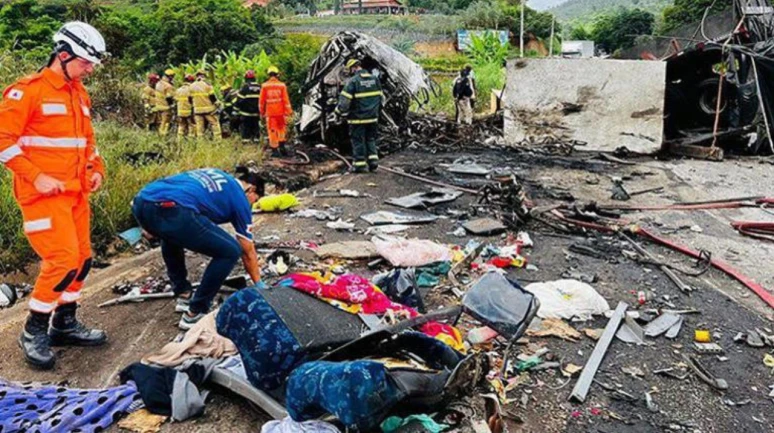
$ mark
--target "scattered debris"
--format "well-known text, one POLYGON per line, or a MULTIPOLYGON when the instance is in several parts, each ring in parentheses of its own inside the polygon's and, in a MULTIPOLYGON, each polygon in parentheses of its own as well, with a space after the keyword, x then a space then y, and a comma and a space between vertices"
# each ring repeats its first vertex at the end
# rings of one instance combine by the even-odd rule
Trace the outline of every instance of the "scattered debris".
POLYGON ((447 169, 451 173, 472 175, 481 176, 485 176, 491 173, 491 169, 478 164, 474 160, 464 159, 458 159, 453 162, 447 169))
POLYGON ((0 308, 6 308, 14 305, 18 298, 16 290, 8 285, 3 283, 4 284, 0 284, 0 308))
POLYGON ((331 208, 327 211, 324 211, 312 209, 305 209, 295 212, 291 214, 292 217, 305 218, 315 218, 321 221, 329 220, 334 221, 339 219, 340 209, 331 208))
POLYGON ((616 308, 604 331, 602 336, 597 343, 582 372, 570 396, 570 400, 580 403, 584 402, 595 375, 616 333, 619 326, 625 315, 628 305, 621 301, 616 308))
POLYGON ((367 229, 364 234, 367 235, 385 235, 398 233, 406 231, 412 228, 413 226, 401 224, 390 224, 386 225, 374 226, 367 229))
POLYGON ((639 367, 633 366, 629 366, 631 367, 624 367, 620 370, 625 373, 633 377, 637 378, 641 378, 645 376, 645 372, 641 369, 639 367))
POLYGON ((451 202, 462 196, 462 192, 450 189, 442 188, 434 188, 429 192, 417 193, 397 198, 390 198, 385 201, 385 203, 404 208, 426 208, 438 204, 451 202))
POLYGON ((764 357, 763 361, 765 366, 772 369, 772 373, 774 373, 774 357, 770 354, 765 354, 764 357))
POLYGON ((562 368, 562 374, 567 377, 573 377, 578 373, 580 373, 583 369, 583 367, 571 363, 566 365, 562 368))
POLYGON ((700 330, 696 329, 694 335, 694 341, 696 342, 703 343, 707 343, 711 342, 711 335, 709 331, 707 330, 700 330))
POLYGON ((466 339, 467 341, 474 345, 477 344, 485 343, 497 337, 499 334, 491 328, 485 326, 473 329, 467 332, 466 339))
POLYGON ((599 339, 602 335, 604 329, 595 329, 585 328, 584 330, 583 328, 583 333, 588 337, 595 341, 599 340, 599 339))
POLYGON ((438 216, 427 214, 408 214, 399 212, 385 211, 378 211, 362 215, 360 218, 372 225, 397 225, 420 224, 424 224, 431 223, 437 220, 438 216))
POLYGON ((379 255, 387 260, 394 266, 400 267, 423 266, 435 263, 452 261, 451 251, 447 246, 441 245, 428 240, 410 239, 402 239, 383 236, 374 236, 371 242, 379 255))
POLYGON ((654 401, 652 397, 652 393, 650 392, 646 392, 645 395, 645 400, 648 410, 654 413, 658 413, 659 412, 659 408, 657 404, 654 401))
POLYGON ((169 417, 161 415, 154 414, 143 408, 130 414, 118 423, 118 427, 121 429, 129 430, 135 433, 155 433, 159 432, 163 423, 167 421, 169 417))
POLYGON ((351 259, 355 260, 360 259, 371 259, 379 256, 374 244, 369 241, 349 241, 345 242, 340 242, 321 245, 315 251, 316 255, 321 258, 334 258, 351 259))
POLYGON ((683 316, 679 316, 679 320, 671 327, 669 329, 666 333, 665 337, 668 339, 673 339, 677 338, 683 324, 684 320, 683 316))
POLYGON ((139 227, 134 227, 118 234, 119 237, 127 242, 130 246, 134 246, 143 240, 143 236, 142 229, 139 227))
POLYGON ((565 340, 574 342, 579 340, 581 338, 581 334, 561 319, 557 318, 549 318, 545 319, 535 319, 527 331, 526 335, 536 337, 543 337, 554 336, 565 340))
POLYGON ((627 315, 624 322, 621 326, 615 336, 620 340, 626 343, 641 345, 645 343, 644 338, 644 330, 628 315, 627 315))
POLYGON ((467 222, 463 226, 467 231, 475 235, 484 236, 489 236, 498 234, 503 232, 508 228, 500 222, 491 218, 482 218, 467 222))
POLYGON ((351 231, 355 229, 355 223, 351 222, 351 220, 344 221, 341 219, 337 219, 339 220, 326 223, 326 227, 337 230, 344 231, 351 231))
POLYGON ((701 354, 712 354, 723 353, 724 349, 716 343, 707 343, 695 342, 694 347, 697 352, 701 354))
POLYGON ((705 367, 701 365, 697 359, 691 356, 683 354, 683 358, 687 364, 702 381, 719 390, 724 390, 728 389, 728 383, 723 379, 714 377, 705 367))
POLYGON ((653 373, 667 376, 679 380, 684 380, 688 377, 688 373, 684 370, 683 374, 678 374, 677 369, 673 367, 669 367, 669 368, 654 370, 653 373))
POLYGON ((534 293, 542 305, 537 315, 542 318, 555 318, 588 320, 594 315, 603 314, 610 310, 609 304, 594 288, 587 284, 574 280, 559 280, 551 282, 535 283, 526 286, 525 290, 534 293))
POLYGON ((748 345, 752 347, 759 348, 764 347, 764 343, 758 332, 751 330, 747 331, 746 341, 748 345))
POLYGON ((656 337, 666 332, 679 323, 681 319, 679 315, 667 313, 665 313, 646 325, 644 329, 645 335, 649 337, 656 337))

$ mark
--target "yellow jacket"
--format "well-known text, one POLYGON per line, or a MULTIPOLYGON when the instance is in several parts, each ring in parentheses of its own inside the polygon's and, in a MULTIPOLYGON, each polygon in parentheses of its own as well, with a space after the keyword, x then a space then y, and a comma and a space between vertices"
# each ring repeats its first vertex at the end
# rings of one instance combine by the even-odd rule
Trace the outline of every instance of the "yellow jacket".
POLYGON ((192 115, 192 106, 189 100, 190 94, 190 84, 184 84, 175 91, 175 97, 177 108, 177 113, 178 117, 188 117, 192 115))
POLYGON ((212 86, 207 83, 203 80, 200 80, 193 83, 189 86, 190 92, 193 102, 193 106, 194 114, 209 114, 217 110, 211 99, 215 94, 212 86))
POLYGON ((153 102, 153 111, 167 111, 171 109, 170 105, 167 101, 167 98, 174 98, 174 89, 173 85, 169 82, 167 80, 163 79, 156 84, 155 92, 153 102))
POLYGON ((142 88, 141 99, 143 105, 151 105, 152 102, 154 98, 155 93, 155 89, 149 85, 147 84, 142 88))

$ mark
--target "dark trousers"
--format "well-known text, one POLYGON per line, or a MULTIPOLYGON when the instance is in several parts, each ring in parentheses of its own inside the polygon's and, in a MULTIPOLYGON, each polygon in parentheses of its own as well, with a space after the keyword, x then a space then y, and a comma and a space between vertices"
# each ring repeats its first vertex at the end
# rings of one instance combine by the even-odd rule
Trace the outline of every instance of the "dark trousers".
POLYGON ((355 163, 355 167, 363 167, 377 163, 378 159, 377 139, 378 139, 378 123, 371 123, 369 124, 350 124, 349 128, 351 141, 353 149, 353 155, 355 163))
POLYGON ((142 228, 161 240, 162 256, 175 293, 180 294, 191 290, 191 285, 187 278, 187 269, 185 263, 185 250, 190 250, 212 258, 205 270, 200 284, 190 302, 190 311, 195 314, 208 312, 212 302, 226 279, 231 273, 242 253, 242 249, 236 239, 207 218, 190 209, 175 205, 164 205, 135 198, 132 209, 132 213, 142 228))
POLYGON ((257 140, 260 136, 260 121, 259 117, 247 116, 241 116, 240 126, 240 130, 241 136, 243 141, 253 141, 257 140))

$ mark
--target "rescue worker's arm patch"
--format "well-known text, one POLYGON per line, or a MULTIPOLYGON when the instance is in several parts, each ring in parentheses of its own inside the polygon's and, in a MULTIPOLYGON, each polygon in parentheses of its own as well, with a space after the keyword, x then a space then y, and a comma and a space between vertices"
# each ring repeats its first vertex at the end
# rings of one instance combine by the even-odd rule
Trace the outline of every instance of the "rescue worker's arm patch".
POLYGON ((23 97, 24 93, 22 90, 16 89, 11 89, 7 94, 7 98, 13 100, 20 101, 23 97))

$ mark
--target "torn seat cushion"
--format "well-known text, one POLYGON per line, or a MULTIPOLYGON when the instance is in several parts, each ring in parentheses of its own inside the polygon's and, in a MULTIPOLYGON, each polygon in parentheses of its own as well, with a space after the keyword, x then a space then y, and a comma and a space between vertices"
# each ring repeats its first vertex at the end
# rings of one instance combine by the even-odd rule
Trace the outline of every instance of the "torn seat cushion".
POLYGON ((378 426, 380 421, 388 414, 389 410, 405 396, 384 365, 374 361, 357 361, 336 363, 323 361, 308 362, 297 368, 289 377, 286 390, 286 407, 292 419, 300 422, 318 418, 329 413, 335 416, 348 428, 363 431, 367 431, 378 426))
POLYGON ((236 345, 243 360, 248 379, 252 385, 264 391, 270 391, 281 387, 292 370, 302 363, 306 355, 303 347, 277 313, 255 288, 246 288, 233 295, 223 304, 216 318, 217 330, 219 334, 229 339, 236 345))
POLYGON ((352 361, 335 362, 323 361, 308 362, 295 369, 288 380, 286 391, 286 406, 291 417, 298 422, 313 419, 329 413, 335 416, 349 428, 367 431, 377 426, 392 410, 433 411, 445 399, 445 388, 454 368, 460 363, 462 356, 442 342, 419 332, 404 332, 367 350, 350 354, 352 361))

